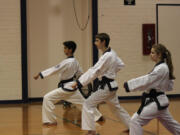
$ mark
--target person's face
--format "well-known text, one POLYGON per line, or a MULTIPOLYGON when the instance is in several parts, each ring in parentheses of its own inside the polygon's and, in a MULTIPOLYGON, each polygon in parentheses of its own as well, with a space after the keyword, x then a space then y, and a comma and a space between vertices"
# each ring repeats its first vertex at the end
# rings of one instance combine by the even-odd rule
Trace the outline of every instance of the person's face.
POLYGON ((95 40, 95 44, 98 49, 102 49, 105 41, 101 41, 100 39, 96 38, 95 40))
POLYGON ((154 48, 152 48, 151 51, 150 55, 151 59, 155 62, 159 62, 160 60, 160 54, 157 54, 154 48))
POLYGON ((64 52, 66 56, 67 54, 67 56, 71 54, 72 53, 72 49, 70 49, 65 46, 64 47, 64 52))

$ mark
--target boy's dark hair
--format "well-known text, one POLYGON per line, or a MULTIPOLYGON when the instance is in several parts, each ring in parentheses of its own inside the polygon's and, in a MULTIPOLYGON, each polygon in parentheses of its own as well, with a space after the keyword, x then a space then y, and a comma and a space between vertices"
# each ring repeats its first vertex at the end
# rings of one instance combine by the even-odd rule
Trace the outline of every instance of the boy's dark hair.
POLYGON ((76 43, 73 41, 66 41, 62 43, 64 44, 63 45, 67 47, 68 49, 72 49, 72 53, 74 53, 76 49, 76 43))
POLYGON ((101 40, 102 41, 100 42, 105 41, 105 46, 108 47, 109 45, 110 40, 110 36, 106 33, 100 33, 96 35, 95 38, 97 38, 101 40))

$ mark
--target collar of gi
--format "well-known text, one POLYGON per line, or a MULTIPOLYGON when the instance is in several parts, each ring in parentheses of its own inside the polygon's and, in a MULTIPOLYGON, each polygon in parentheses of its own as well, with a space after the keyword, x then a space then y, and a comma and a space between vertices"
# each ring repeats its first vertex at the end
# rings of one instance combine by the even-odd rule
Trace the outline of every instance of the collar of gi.
POLYGON ((163 61, 161 61, 156 64, 155 65, 151 71, 151 72, 147 73, 150 74, 154 69, 155 67, 165 62, 163 61))
POLYGON ((110 52, 111 50, 110 46, 103 54, 107 53, 105 52, 110 52))
POLYGON ((66 57, 69 58, 74 58, 74 56, 68 56, 70 57, 66 57))
POLYGON ((163 60, 159 62, 153 67, 155 67, 165 62, 163 60))

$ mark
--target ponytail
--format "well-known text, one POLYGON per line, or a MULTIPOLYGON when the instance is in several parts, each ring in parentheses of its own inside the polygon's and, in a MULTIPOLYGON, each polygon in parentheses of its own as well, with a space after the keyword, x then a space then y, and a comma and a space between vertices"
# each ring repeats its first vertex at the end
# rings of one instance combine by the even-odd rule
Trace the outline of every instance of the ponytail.
POLYGON ((166 57, 163 59, 165 59, 169 69, 169 78, 171 79, 175 79, 175 76, 173 74, 174 68, 172 62, 171 54, 169 50, 167 48, 165 54, 166 57))
POLYGON ((169 69, 169 79, 175 79, 175 76, 173 74, 174 68, 173 67, 171 55, 170 51, 163 45, 161 44, 156 44, 151 47, 154 48, 157 54, 161 54, 161 59, 166 61, 167 64, 169 69))

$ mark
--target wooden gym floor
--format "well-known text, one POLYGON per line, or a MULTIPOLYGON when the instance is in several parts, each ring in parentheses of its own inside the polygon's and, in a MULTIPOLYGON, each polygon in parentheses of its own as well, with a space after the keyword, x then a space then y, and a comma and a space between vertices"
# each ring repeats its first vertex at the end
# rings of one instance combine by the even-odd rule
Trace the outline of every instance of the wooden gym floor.
MULTIPOLYGON (((53 127, 46 127, 42 125, 41 120, 41 111, 42 107, 41 103, 30 103, 26 104, 6 104, 0 105, 0 135, 85 135, 87 131, 82 131, 80 127, 81 121, 81 106, 73 106, 68 109, 63 109, 63 104, 57 104, 55 112, 56 112, 58 119, 58 125, 53 127)), ((101 135, 128 135, 128 133, 122 132, 126 129, 111 112, 106 104, 102 104, 98 107, 100 111, 106 119, 104 123, 96 123, 97 132, 101 135)), ((151 121, 148 125, 144 127, 144 135, 171 135, 156 119, 151 121)), ((180 109, 178 104, 180 104, 180 97, 175 99, 170 99, 170 104, 169 109, 171 113, 176 120, 180 122, 180 109)), ((123 106, 129 113, 131 115, 137 110, 140 104, 140 100, 134 100, 126 101, 122 100, 124 101, 120 101, 121 106, 123 106)))

